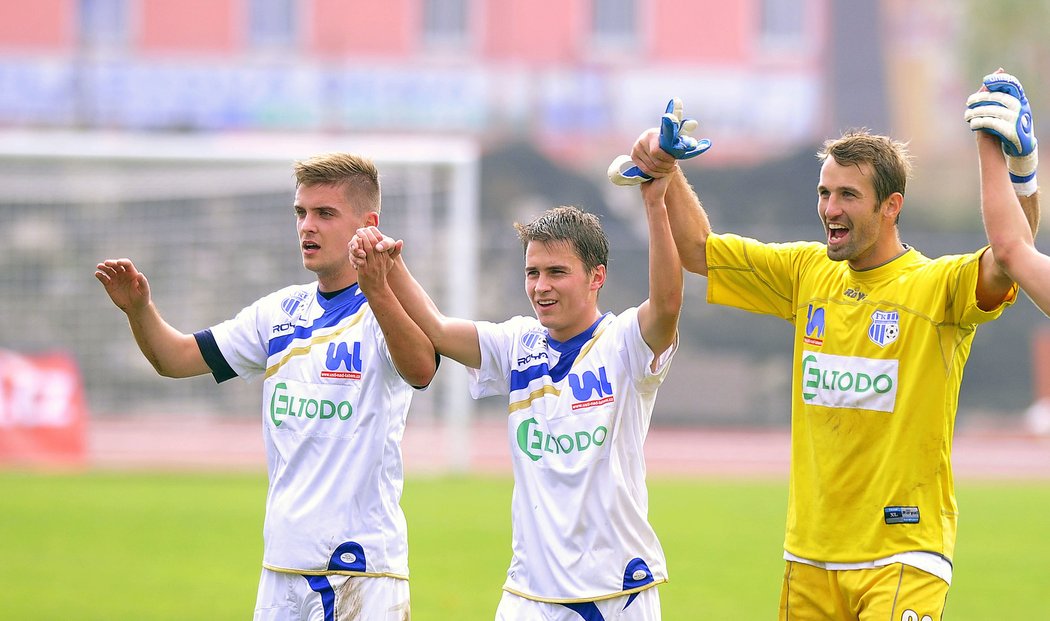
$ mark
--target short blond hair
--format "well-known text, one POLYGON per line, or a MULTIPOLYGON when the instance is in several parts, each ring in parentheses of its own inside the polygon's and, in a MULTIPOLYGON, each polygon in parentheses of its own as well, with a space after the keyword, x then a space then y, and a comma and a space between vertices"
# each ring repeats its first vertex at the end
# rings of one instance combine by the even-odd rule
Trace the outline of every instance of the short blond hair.
POLYGON ((373 211, 379 214, 381 207, 381 188, 378 170, 373 161, 366 157, 346 152, 334 152, 314 156, 294 163, 294 173, 296 180, 296 187, 322 185, 344 185, 348 196, 357 198, 364 202, 362 211, 373 211))

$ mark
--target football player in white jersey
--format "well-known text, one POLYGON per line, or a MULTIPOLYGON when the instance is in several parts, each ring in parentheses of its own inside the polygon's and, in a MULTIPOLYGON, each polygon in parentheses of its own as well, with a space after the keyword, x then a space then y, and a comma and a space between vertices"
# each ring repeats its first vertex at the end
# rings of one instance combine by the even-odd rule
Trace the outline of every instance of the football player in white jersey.
MULTIPOLYGON (((905 144, 857 129, 826 143, 817 158, 822 162, 817 189, 817 213, 826 234, 825 242, 766 243, 735 235, 714 233, 699 200, 670 153, 660 146, 658 129, 643 132, 630 155, 642 174, 671 180, 665 197, 674 237, 685 269, 707 277, 707 301, 783 318, 795 326, 791 416, 792 455, 779 618, 783 621, 825 620, 846 621, 941 621, 950 582, 958 516, 951 466, 952 436, 963 369, 978 325, 998 317, 1015 298, 1017 287, 987 247, 965 254, 929 259, 901 241, 898 226, 910 164, 905 144)), ((1002 156, 981 147, 982 180, 1009 183, 1002 156)), ((1035 194, 1021 198, 1032 224, 1039 219, 1035 194)), ((1012 126, 1022 127, 1014 105, 1012 126)))
POLYGON ((643 446, 657 394, 676 347, 678 321, 683 295, 683 273, 675 251, 663 198, 666 180, 642 187, 649 234, 649 299, 617 315, 599 310, 599 293, 606 281, 608 243, 597 217, 573 207, 552 208, 528 224, 515 224, 524 249, 524 285, 536 317, 519 316, 499 324, 444 317, 409 273, 400 255, 401 242, 385 238, 376 228, 362 229, 349 250, 363 274, 375 269, 385 274, 402 305, 433 341, 438 353, 462 363, 471 371, 471 396, 509 395, 507 438, 513 461, 512 559, 495 619, 503 621, 537 620, 560 621, 600 620, 651 621, 661 618, 657 586, 668 580, 663 549, 649 522, 643 446))
POLYGON ((400 443, 413 390, 429 385, 438 362, 430 340, 399 306, 382 300, 393 295, 383 280, 358 274, 345 249, 359 228, 378 224, 381 200, 378 172, 370 159, 347 153, 331 153, 296 162, 295 216, 303 265, 317 276, 316 282, 286 287, 257 301, 227 321, 194 334, 185 334, 164 321, 152 301, 147 278, 127 259, 105 260, 97 266, 96 276, 115 304, 125 312, 140 350, 162 376, 180 378, 212 373, 218 383, 234 377, 263 379, 262 416, 269 480, 264 531, 263 567, 254 617, 256 621, 409 620, 409 601, 406 521, 400 506, 403 483, 400 443), (385 310, 372 312, 373 303, 385 310))

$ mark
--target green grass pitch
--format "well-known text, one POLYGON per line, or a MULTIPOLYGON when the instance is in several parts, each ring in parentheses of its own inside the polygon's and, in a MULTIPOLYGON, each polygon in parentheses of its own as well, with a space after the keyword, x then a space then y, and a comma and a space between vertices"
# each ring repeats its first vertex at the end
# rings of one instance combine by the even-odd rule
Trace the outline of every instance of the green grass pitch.
MULTIPOLYGON (((260 566, 262 521, 265 481, 259 474, 47 474, 0 472, 0 616, 6 619, 61 620, 228 620, 250 618, 260 566)), ((786 489, 783 481, 731 481, 664 478, 650 481, 651 517, 667 553, 672 582, 660 588, 665 619, 774 620, 783 565, 780 556, 786 489)), ((404 505, 410 523, 413 621, 492 620, 510 553, 510 478, 466 477, 416 478, 406 481, 404 505)), ((1050 514, 1050 483, 962 483, 957 487, 962 514, 954 580, 945 617, 950 621, 1050 619, 1048 599, 1050 545, 1045 516, 1050 514)))

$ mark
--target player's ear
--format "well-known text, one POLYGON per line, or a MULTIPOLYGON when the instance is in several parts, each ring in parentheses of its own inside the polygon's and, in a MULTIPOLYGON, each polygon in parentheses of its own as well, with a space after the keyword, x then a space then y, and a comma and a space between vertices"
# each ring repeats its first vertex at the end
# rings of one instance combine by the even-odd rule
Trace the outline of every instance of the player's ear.
POLYGON ((605 265, 598 265, 591 271, 590 290, 597 291, 601 289, 605 282, 607 273, 605 265))
POLYGON ((894 192, 883 201, 882 207, 883 217, 884 217, 896 223, 903 206, 904 196, 899 192, 894 192))
POLYGON ((366 214, 364 224, 365 227, 377 227, 379 223, 379 213, 371 211, 366 214))

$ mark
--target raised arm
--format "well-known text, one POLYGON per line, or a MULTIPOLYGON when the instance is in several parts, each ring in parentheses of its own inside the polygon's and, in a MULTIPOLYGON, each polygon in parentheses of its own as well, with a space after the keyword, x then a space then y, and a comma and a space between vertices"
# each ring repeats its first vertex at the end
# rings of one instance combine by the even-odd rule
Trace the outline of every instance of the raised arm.
POLYGON ((1005 272, 1008 278, 1015 280, 1042 311, 1050 316, 1050 258, 1035 249, 1033 231, 1038 221, 1038 192, 1027 197, 1018 198, 1007 174, 1005 157, 1000 147, 999 140, 987 133, 977 132, 976 137, 981 166, 981 205, 984 225, 994 260, 1005 272), (1022 208, 1026 202, 1029 209, 1022 208))
MULTIPOLYGON (((977 139, 981 186, 981 199, 982 209, 987 209, 986 205, 996 206, 1017 200, 1010 185, 1004 158, 998 141, 993 136, 978 132, 977 139)), ((982 309, 991 310, 1000 304, 1013 286, 1013 280, 999 260, 1000 258, 993 248, 981 257, 980 271, 977 284, 977 303, 982 309)), ((1023 226, 1031 237, 1027 223, 1023 222, 1023 226)), ((1018 213, 1024 221, 1024 214, 1018 213)))
POLYGON ((101 282, 114 304, 126 314, 131 330, 139 349, 159 374, 166 377, 179 378, 201 375, 211 372, 192 334, 185 334, 174 328, 162 318, 152 301, 148 280, 128 258, 105 260, 97 265, 95 277, 101 282))
POLYGON ((639 307, 638 318, 643 338, 657 358, 675 341, 684 294, 682 265, 675 247, 665 201, 665 197, 671 177, 665 176, 641 185, 649 232, 649 298, 639 307))
POLYGON ((429 385, 438 369, 434 346, 421 328, 411 319, 394 294, 389 285, 387 274, 392 263, 389 253, 375 253, 373 246, 382 239, 374 231, 362 230, 359 241, 365 252, 356 265, 360 287, 364 293, 382 331, 395 366, 402 377, 412 386, 421 387, 429 385))
POLYGON ((374 226, 367 229, 362 229, 351 243, 351 259, 357 265, 369 251, 378 257, 385 257, 390 263, 386 277, 390 289, 406 313, 428 338, 438 354, 448 357, 468 367, 479 368, 481 364, 481 355, 478 334, 473 321, 444 316, 423 288, 411 274, 400 253, 401 244, 385 236, 374 226), (373 242, 368 249, 362 243, 364 235, 371 235, 373 242))
POLYGON ((1001 69, 984 77, 981 88, 968 98, 965 117, 976 137, 980 166, 982 215, 991 250, 982 257, 981 274, 978 285, 978 302, 992 302, 1000 292, 1003 282, 1017 281, 1044 313, 1050 312, 1050 259, 1038 252, 1034 245, 1034 236, 1038 229, 1040 214, 1036 175, 1038 166, 1038 152, 1029 102, 1019 81, 1001 69))

